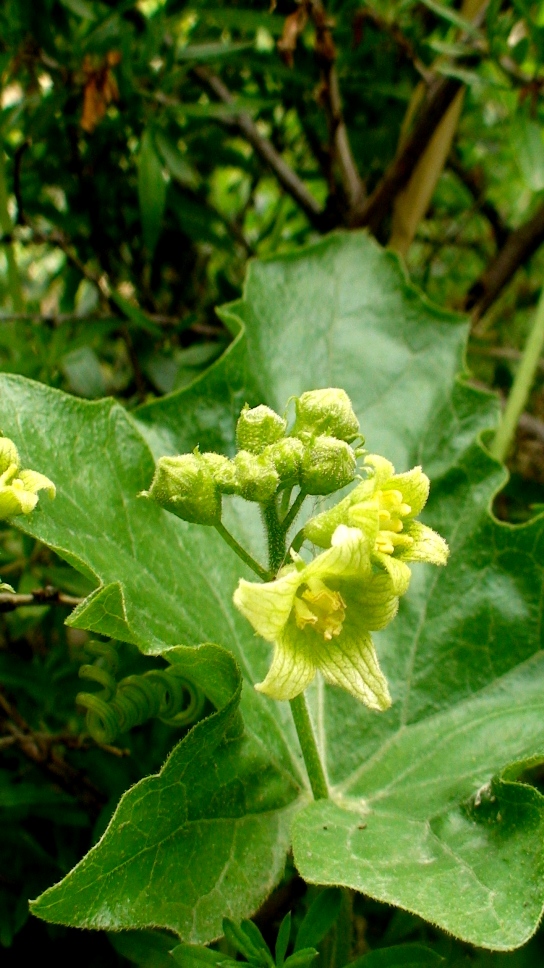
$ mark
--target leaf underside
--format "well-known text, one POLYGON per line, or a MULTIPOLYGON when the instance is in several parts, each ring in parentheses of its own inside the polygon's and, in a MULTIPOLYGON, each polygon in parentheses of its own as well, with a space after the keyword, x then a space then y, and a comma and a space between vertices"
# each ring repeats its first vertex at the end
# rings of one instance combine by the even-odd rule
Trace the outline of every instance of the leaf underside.
MULTIPOLYGON (((493 520, 488 505, 505 476, 480 445, 479 434, 497 421, 496 399, 466 385, 457 375, 462 368, 467 322, 431 306, 407 283, 397 261, 360 233, 337 233, 296 254, 251 264, 243 298, 219 313, 237 336, 223 357, 190 387, 142 408, 131 418, 114 402, 87 403, 17 377, 1 376, 0 426, 18 445, 24 465, 39 469, 57 483, 58 499, 18 523, 95 580, 99 589, 72 615, 72 624, 136 643, 145 652, 157 654, 172 646, 214 642, 233 653, 246 681, 240 703, 246 732, 230 740, 224 709, 197 727, 172 754, 161 775, 142 781, 126 794, 104 838, 70 875, 35 902, 34 912, 47 920, 119 930, 153 925, 172 928, 186 940, 204 942, 221 933, 221 917, 250 915, 280 876, 292 817, 295 861, 306 880, 324 884, 343 884, 414 912, 473 944, 504 950, 521 944, 536 930, 543 904, 542 847, 544 800, 535 789, 519 781, 526 760, 544 757, 544 661, 541 652, 543 518, 516 529, 493 520), (333 793, 332 801, 311 804, 287 705, 271 702, 250 687, 264 676, 271 653, 233 608, 231 598, 239 576, 251 577, 213 530, 185 524, 137 496, 151 482, 154 456, 200 448, 233 452, 235 419, 243 403, 265 402, 281 411, 290 395, 322 386, 342 386, 351 397, 370 451, 386 454, 400 471, 420 463, 433 482, 424 520, 447 537, 453 554, 445 570, 415 565, 412 584, 394 623, 375 637, 381 664, 389 679, 394 706, 385 714, 373 714, 346 694, 316 681, 308 697, 333 793), (176 783, 181 786, 193 753, 191 781, 184 789, 186 816, 198 816, 205 785, 209 802, 189 863, 182 834, 168 841, 168 864, 151 866, 144 848, 176 783), (236 814, 225 816, 225 770, 234 771, 236 814), (218 848, 239 838, 223 868, 215 861, 218 848), (258 829, 253 841, 242 833, 246 806, 258 829), (138 807, 139 823, 126 823, 126 815, 138 807)), ((263 554, 257 516, 234 502, 227 510, 229 527, 258 554, 263 554)))

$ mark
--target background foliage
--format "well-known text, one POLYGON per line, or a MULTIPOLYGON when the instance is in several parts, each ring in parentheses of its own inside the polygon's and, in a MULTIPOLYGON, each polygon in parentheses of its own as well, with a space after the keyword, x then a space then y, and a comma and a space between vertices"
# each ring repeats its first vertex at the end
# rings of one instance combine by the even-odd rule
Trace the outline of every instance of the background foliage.
MULTIPOLYGON (((248 256, 288 252, 335 227, 364 227, 405 256, 413 279, 441 305, 470 311, 473 320, 468 357, 474 380, 507 395, 541 285, 544 230, 544 152, 541 103, 544 9, 538 4, 439 5, 435 2, 343 3, 268 3, 94 2, 87 0, 5 0, 0 11, 1 132, 0 161, 0 366, 90 400, 112 393, 129 409, 192 383, 226 348, 232 337, 214 313, 214 306, 239 296, 248 256)), ((82 712, 75 705, 80 664, 93 660, 87 634, 62 625, 74 605, 93 585, 33 539, 4 527, 0 549, 0 576, 29 598, 2 619, 0 661, 1 696, 0 851, 2 855, 0 941, 8 948, 7 963, 18 964, 38 944, 47 945, 58 962, 121 964, 127 952, 95 932, 88 936, 27 920, 27 899, 67 872, 101 833, 122 791, 160 766, 179 733, 155 720, 129 733, 115 747, 97 746, 85 733, 82 712), (28 593, 51 586, 50 597, 28 593)), ((538 964, 538 939, 514 955, 490 956, 454 947, 421 921, 357 897, 358 951, 407 939, 430 942, 440 951, 475 964, 538 964)), ((540 372, 510 460, 513 475, 494 507, 508 521, 525 521, 542 497, 543 398, 540 372)), ((158 664, 124 645, 117 677, 158 664)), ((270 940, 293 893, 263 912, 260 923, 270 940)), ((298 901, 295 916, 300 918, 312 894, 298 901)))

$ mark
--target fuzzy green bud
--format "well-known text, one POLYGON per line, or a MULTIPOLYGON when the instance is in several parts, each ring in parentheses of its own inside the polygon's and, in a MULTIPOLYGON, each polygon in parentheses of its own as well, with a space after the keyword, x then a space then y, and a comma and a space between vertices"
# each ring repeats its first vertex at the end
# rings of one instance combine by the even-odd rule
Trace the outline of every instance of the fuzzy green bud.
POLYGON ((154 477, 149 491, 142 492, 142 496, 151 498, 163 508, 186 521, 208 525, 214 525, 220 521, 221 513, 221 496, 210 469, 199 453, 160 458, 157 464, 154 477))
POLYGON ((219 491, 224 494, 239 494, 240 490, 239 484, 237 478, 236 468, 233 461, 223 455, 212 452, 207 452, 202 454, 202 462, 209 468, 215 483, 219 491))
POLYGON ((233 460, 235 466, 239 488, 239 493, 247 500, 262 503, 267 502, 274 494, 279 484, 279 476, 271 460, 267 455, 263 454, 257 456, 241 449, 233 460))
POLYGON ((308 494, 323 495, 335 492, 353 481, 356 471, 356 457, 350 446, 345 442, 329 436, 323 435, 316 437, 305 451, 302 463, 301 474, 301 486, 308 494))
POLYGON ((297 484, 299 480, 302 461, 304 454, 304 445, 298 438, 292 437, 288 437, 278 441, 266 449, 265 453, 272 461, 278 474, 282 484, 297 484))
POLYGON ((304 392, 300 398, 295 398, 296 418, 292 433, 303 438, 309 436, 325 435, 338 438, 349 443, 359 435, 359 422, 353 410, 350 399, 345 391, 339 388, 328 388, 304 392))
POLYGON ((238 420, 236 430, 236 437, 238 448, 258 456, 269 445, 273 444, 283 436, 286 428, 286 421, 270 408, 264 405, 251 408, 246 404, 243 409, 238 420))

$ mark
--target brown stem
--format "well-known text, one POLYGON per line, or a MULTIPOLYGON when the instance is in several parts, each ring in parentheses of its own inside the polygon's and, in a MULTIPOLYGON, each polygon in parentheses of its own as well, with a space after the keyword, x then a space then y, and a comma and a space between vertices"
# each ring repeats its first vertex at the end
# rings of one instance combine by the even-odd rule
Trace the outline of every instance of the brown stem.
MULTIPOLYGON (((272 170, 283 187, 300 206, 313 226, 319 230, 323 230, 323 209, 295 172, 290 168, 268 139, 262 136, 249 113, 242 110, 233 113, 232 117, 221 120, 225 125, 237 127, 261 158, 272 170)), ((201 84, 210 90, 223 103, 233 105, 236 99, 220 78, 203 66, 194 66, 191 71, 201 84)))
POLYGON ((321 79, 320 100, 325 112, 329 129, 330 147, 331 156, 336 159, 344 192, 349 210, 353 209, 360 204, 364 196, 364 186, 359 174, 352 152, 346 125, 344 119, 336 63, 336 50, 332 37, 329 20, 321 0, 310 0, 308 9, 316 30, 315 53, 321 69, 321 79))
POLYGON ((24 594, 16 594, 8 592, 0 592, 0 612, 8 612, 22 606, 50 604, 64 605, 74 607, 82 603, 84 599, 66 594, 51 586, 46 586, 45 588, 36 590, 30 593, 24 594))
POLYGON ((487 220, 491 227, 498 246, 502 246, 506 241, 508 234, 508 229, 498 211, 484 196, 484 186, 477 170, 465 168, 456 153, 452 151, 448 160, 448 165, 472 196, 477 205, 477 209, 487 220))
POLYGON ((510 233, 501 249, 485 270, 483 274, 470 289, 465 302, 465 309, 471 310, 473 321, 477 322, 487 311, 516 272, 537 250, 544 241, 544 205, 541 205, 529 221, 510 233))
POLYGON ((350 221, 351 227, 369 226, 375 233, 388 212, 397 194, 407 183, 432 136, 438 124, 462 86, 462 82, 458 78, 440 77, 434 80, 429 88, 427 97, 411 132, 402 144, 401 149, 368 199, 353 213, 350 221))

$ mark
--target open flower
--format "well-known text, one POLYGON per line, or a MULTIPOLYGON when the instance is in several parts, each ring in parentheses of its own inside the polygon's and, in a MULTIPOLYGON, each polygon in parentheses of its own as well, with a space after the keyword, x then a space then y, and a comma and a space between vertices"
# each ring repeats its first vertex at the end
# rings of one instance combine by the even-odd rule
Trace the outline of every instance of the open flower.
POLYGON ((411 575, 407 562, 420 561, 440 565, 445 565, 450 551, 443 538, 430 528, 416 520, 426 503, 431 482, 418 466, 406 473, 396 474, 393 465, 380 455, 368 455, 364 461, 370 477, 363 481, 339 504, 309 521, 304 529, 305 537, 320 547, 329 547, 337 527, 341 524, 360 529, 367 537, 370 544, 370 557, 372 562, 386 570, 392 580, 394 592, 398 597, 407 591, 411 575))
POLYGON ((19 454, 13 442, 8 438, 0 437, 0 520, 22 514, 29 514, 35 507, 38 502, 38 492, 45 489, 52 499, 55 495, 56 491, 54 483, 40 473, 30 470, 21 470, 19 454))
POLYGON ((369 539, 362 530, 340 525, 331 537, 331 547, 308 564, 296 555, 293 563, 281 569, 276 580, 264 584, 240 581, 234 596, 236 606, 264 639, 274 644, 273 661, 265 680, 255 687, 275 699, 289 700, 304 691, 319 669, 329 683, 340 686, 373 709, 384 710, 391 704, 387 683, 381 671, 370 632, 383 628, 396 616, 398 601, 390 576, 382 571, 375 573, 371 564, 369 539))

